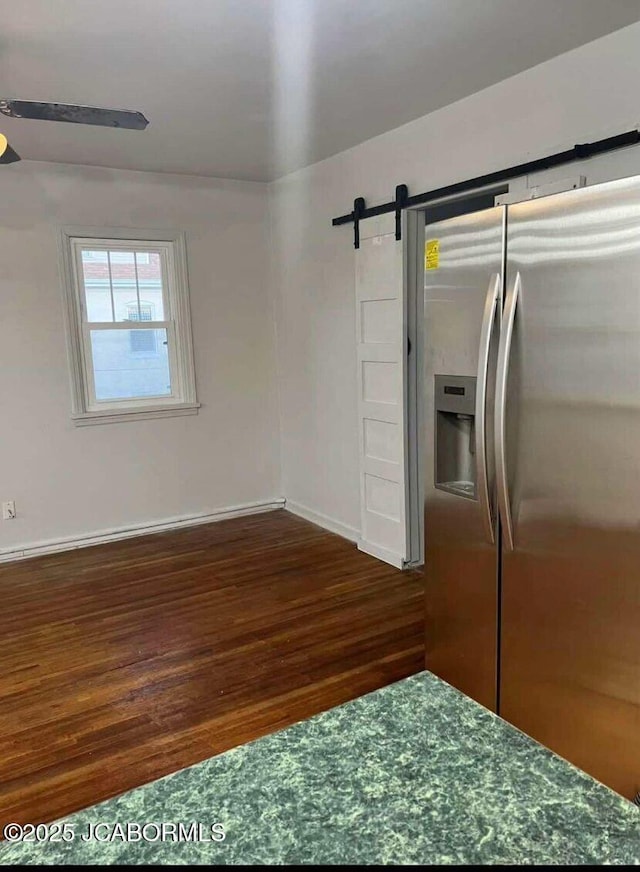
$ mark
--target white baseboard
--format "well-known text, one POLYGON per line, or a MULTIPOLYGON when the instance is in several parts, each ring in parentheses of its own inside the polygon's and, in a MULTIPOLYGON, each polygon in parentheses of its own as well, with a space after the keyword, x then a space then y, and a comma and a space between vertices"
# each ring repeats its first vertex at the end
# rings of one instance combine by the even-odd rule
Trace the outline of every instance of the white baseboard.
POLYGON ((331 518, 323 514, 310 509, 294 501, 285 500, 285 509, 290 512, 300 517, 339 535, 348 540, 356 543, 359 538, 359 532, 358 530, 331 518))
POLYGON ((357 545, 359 550, 400 569, 405 569, 405 562, 401 555, 383 547, 358 539, 357 545))
POLYGON ((310 509, 302 504, 282 498, 266 501, 261 501, 223 508, 210 512, 169 518, 159 521, 98 531, 74 537, 67 537, 31 543, 0 551, 0 563, 27 559, 33 557, 82 548, 149 534, 187 527, 284 508, 292 513, 357 544, 359 550, 399 568, 404 568, 404 563, 401 557, 387 549, 368 543, 361 539, 357 529, 310 509))
POLYGON ((0 551, 0 563, 23 559, 96 545, 143 535, 209 523, 226 519, 265 512, 283 508, 285 504, 283 497, 271 500, 255 502, 218 509, 212 512, 174 517, 150 523, 146 523, 95 532, 76 537, 61 538, 29 544, 6 550, 0 551))

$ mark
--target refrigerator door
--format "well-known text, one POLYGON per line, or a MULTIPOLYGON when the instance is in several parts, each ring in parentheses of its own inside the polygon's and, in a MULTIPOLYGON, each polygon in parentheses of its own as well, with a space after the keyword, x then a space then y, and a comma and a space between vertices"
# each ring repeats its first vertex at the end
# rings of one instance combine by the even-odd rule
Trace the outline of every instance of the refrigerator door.
POLYGON ((425 362, 425 413, 426 417, 425 466, 426 667, 489 708, 496 709, 497 675, 497 564, 493 461, 493 385, 500 319, 504 241, 504 207, 497 207, 425 226, 425 301, 424 310, 425 362))
POLYGON ((640 787, 640 179, 603 184, 509 207, 505 312, 497 371, 495 436, 500 513, 503 523, 501 680, 500 715, 625 796, 632 797, 640 787), (509 370, 503 396, 502 387, 506 366, 509 370))

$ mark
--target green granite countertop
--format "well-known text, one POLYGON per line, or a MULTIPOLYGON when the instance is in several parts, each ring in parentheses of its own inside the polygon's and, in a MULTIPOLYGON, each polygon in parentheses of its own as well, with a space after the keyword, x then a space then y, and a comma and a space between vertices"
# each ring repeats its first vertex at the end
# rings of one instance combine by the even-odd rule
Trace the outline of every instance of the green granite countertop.
MULTIPOLYGON (((64 819, 73 841, 42 845, 6 844, 0 847, 1 864, 346 864, 640 864, 640 810, 428 673, 422 673, 64 819), (225 841, 175 841, 170 828, 162 841, 123 842, 115 824, 203 823, 203 836, 210 839, 210 824, 222 823, 225 841), (99 834, 115 839, 106 843, 81 839, 96 822, 105 822, 99 834)), ((147 827, 147 838, 154 838, 159 829, 147 827)))

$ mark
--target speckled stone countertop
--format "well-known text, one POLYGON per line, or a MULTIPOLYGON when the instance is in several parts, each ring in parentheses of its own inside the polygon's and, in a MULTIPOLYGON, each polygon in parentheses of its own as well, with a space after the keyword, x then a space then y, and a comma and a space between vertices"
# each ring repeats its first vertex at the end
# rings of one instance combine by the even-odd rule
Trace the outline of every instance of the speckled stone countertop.
MULTIPOLYGON (((344 864, 640 864, 640 810, 428 673, 422 673, 64 819, 74 831, 74 841, 39 846, 5 843, 0 849, 0 864, 344 864), (204 824, 203 833, 208 838, 210 823, 222 823, 227 837, 222 841, 176 841, 169 830, 166 841, 122 842, 119 833, 113 842, 82 841, 91 824, 105 822, 100 834, 110 836, 116 823, 182 823, 187 827, 192 821, 204 824)), ((153 839, 158 829, 150 827, 146 834, 153 839)))

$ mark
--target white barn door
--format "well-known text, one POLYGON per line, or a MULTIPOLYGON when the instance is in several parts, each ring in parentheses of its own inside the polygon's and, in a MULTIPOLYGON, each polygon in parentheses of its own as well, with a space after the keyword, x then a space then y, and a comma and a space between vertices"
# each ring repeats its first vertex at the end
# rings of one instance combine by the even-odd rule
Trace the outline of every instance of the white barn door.
POLYGON ((359 549, 401 568, 407 559, 408 540, 406 496, 406 440, 405 405, 407 366, 407 337, 403 274, 403 244, 395 239, 395 215, 387 214, 360 222, 360 248, 356 250, 356 311, 358 378, 358 409, 360 460, 360 499, 361 531, 358 545, 359 549))

